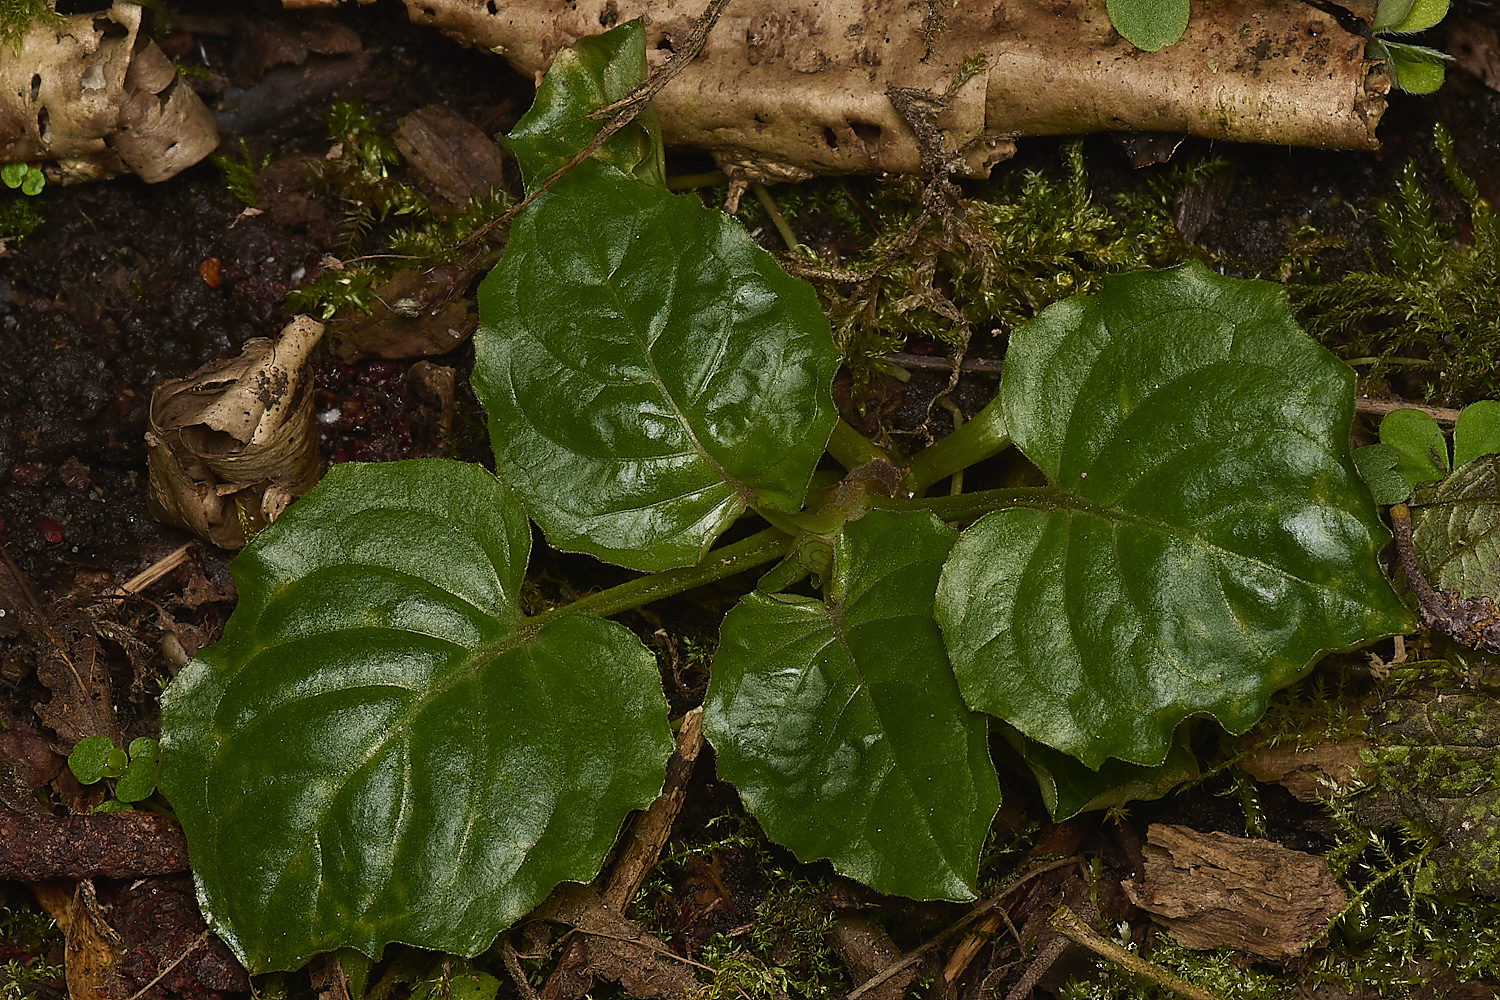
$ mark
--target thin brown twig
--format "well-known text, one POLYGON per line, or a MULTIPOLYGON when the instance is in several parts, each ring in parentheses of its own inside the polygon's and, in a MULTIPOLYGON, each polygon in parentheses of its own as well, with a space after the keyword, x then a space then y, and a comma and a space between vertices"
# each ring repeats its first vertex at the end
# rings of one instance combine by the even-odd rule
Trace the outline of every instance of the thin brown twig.
POLYGON ((1460 411, 1456 409, 1430 406, 1407 402, 1403 400, 1375 400, 1362 397, 1356 397, 1356 412, 1374 416, 1383 416, 1399 409, 1414 409, 1428 414, 1440 424, 1451 426, 1455 423, 1460 411))
POLYGON ((927 954, 943 946, 950 939, 999 906, 1004 899, 1034 877, 1054 870, 1076 864, 1081 860, 1077 855, 1044 864, 1026 872, 976 904, 966 915, 920 946, 908 952, 900 959, 876 973, 847 995, 846 1000, 855 1000, 882 984, 898 973, 924 959, 927 954))
POLYGON ((1057 908, 1049 919, 1050 926, 1057 932, 1132 973, 1147 979, 1189 1000, 1220 1000, 1214 994, 1186 982, 1167 971, 1099 935, 1084 923, 1065 903, 1057 908))

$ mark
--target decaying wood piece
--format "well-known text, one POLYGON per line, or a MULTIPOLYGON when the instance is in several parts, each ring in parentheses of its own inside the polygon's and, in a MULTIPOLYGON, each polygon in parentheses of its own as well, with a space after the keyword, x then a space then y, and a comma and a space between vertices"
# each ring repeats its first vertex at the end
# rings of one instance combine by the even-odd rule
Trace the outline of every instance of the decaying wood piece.
POLYGON ((181 829, 173 820, 147 811, 132 810, 60 818, 48 815, 24 815, 0 809, 0 879, 34 882, 52 878, 134 878, 188 871, 187 845, 181 829))
MULTIPOLYGON (((1103 0, 1054 0, 1048 3, 891 4, 865 0, 788 3, 736 0, 723 13, 700 56, 655 98, 667 143, 709 150, 732 177, 790 181, 818 174, 919 170, 917 138, 890 101, 892 91, 925 92, 941 108, 932 121, 945 138, 945 152, 974 177, 1013 152, 1012 136, 1118 130, 1185 132, 1226 140, 1371 149, 1389 85, 1383 63, 1364 58, 1365 38, 1344 29, 1334 16, 1295 0, 1227 0, 1196 6, 1184 39, 1157 53, 1140 52, 1112 31, 1103 0)), ((502 55, 523 74, 540 75, 561 48, 627 20, 646 15, 648 57, 659 67, 691 31, 704 0, 584 0, 568 4, 482 0, 406 0, 411 19, 502 55)))
POLYGON ((198 162, 215 149, 220 137, 215 119, 156 44, 140 32, 142 7, 117 1, 107 12, 69 16, 65 28, 40 18, 24 38, 19 51, 5 51, 0 59, 0 162, 49 161, 46 172, 53 181, 93 180, 131 171, 148 182, 165 180, 198 162))
POLYGON ((1266 959, 1288 959, 1300 956, 1344 907, 1347 898, 1323 860, 1267 841, 1235 837, 1220 833, 1202 833, 1180 826, 1153 824, 1149 827, 1143 876, 1121 883, 1132 902, 1153 915, 1179 945, 1196 951, 1226 946, 1266 959))
POLYGON ((1333 790, 1353 788, 1362 781, 1370 769, 1363 756, 1370 748, 1370 742, 1362 737, 1318 742, 1303 749, 1292 742, 1256 747, 1238 761, 1236 765, 1260 782, 1280 784, 1302 802, 1317 802, 1327 798, 1333 790))
POLYGON ((261 528, 319 480, 321 464, 312 418, 312 381, 306 363, 325 328, 307 316, 297 316, 284 328, 277 342, 262 337, 248 340, 239 358, 209 364, 183 379, 168 380, 153 391, 147 436, 150 481, 148 506, 156 519, 181 526, 224 548, 236 549, 245 545, 247 533, 261 528))

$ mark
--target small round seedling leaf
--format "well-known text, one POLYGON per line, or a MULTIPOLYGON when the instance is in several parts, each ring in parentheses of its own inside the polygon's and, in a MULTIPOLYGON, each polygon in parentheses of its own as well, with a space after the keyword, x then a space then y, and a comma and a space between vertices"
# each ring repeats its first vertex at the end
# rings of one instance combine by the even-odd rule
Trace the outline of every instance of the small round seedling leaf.
POLYGON ((1376 504, 1385 506, 1401 502, 1410 497, 1414 485, 1396 470, 1401 456, 1395 449, 1383 442, 1356 448, 1352 456, 1357 470, 1366 483, 1376 504))
POLYGON ((392 941, 470 957, 564 881, 593 879, 629 810, 648 805, 660 790, 672 744, 654 658, 623 625, 582 616, 562 616, 540 625, 523 618, 517 604, 531 537, 524 511, 503 484, 478 466, 441 460, 341 465, 259 536, 232 565, 240 600, 222 638, 183 668, 162 699, 161 787, 183 822, 204 915, 252 972, 298 968, 313 954, 350 946, 374 958, 392 941))
POLYGON ((1110 23, 1118 33, 1139 50, 1154 52, 1177 42, 1185 32, 1190 18, 1190 0, 1107 0, 1106 6, 1110 23))
POLYGON ((1500 401, 1482 400, 1470 404, 1461 411, 1456 422, 1453 435, 1454 467, 1458 468, 1486 455, 1500 454, 1500 401))
POLYGON ((1000 392, 1013 440, 1054 486, 1029 505, 989 514, 964 532, 944 568, 936 609, 966 702, 1096 769, 1110 756, 1144 766, 1162 763, 1178 722, 1200 712, 1241 733, 1261 716, 1269 693, 1301 675, 1324 652, 1411 629, 1413 622, 1382 574, 1375 555, 1388 537, 1349 457, 1348 436, 1353 414, 1353 373, 1294 324, 1279 285, 1222 278, 1195 263, 1160 272, 1141 272, 1108 278, 1101 295, 1058 302, 1012 335, 1000 392))
POLYGON ((553 545, 644 571, 691 565, 748 505, 796 511, 835 421, 830 385, 839 360, 812 287, 792 278, 733 221, 691 196, 673 195, 629 179, 608 165, 588 160, 567 176, 516 220, 502 261, 479 287, 481 325, 475 336, 474 387, 487 410, 498 473, 518 494, 553 545))
POLYGON ((1448 443, 1434 417, 1422 411, 1406 408, 1392 411, 1383 418, 1380 427, 1381 443, 1392 447, 1397 453, 1395 471, 1414 487, 1420 483, 1440 480, 1449 473, 1448 443))
POLYGON ((158 779, 159 745, 157 740, 147 737, 140 737, 131 742, 128 753, 128 764, 115 784, 115 798, 121 802, 132 803, 146 799, 154 793, 158 779))
POLYGON ((1407 92, 1420 95, 1433 93, 1440 88, 1445 78, 1445 65, 1452 57, 1432 48, 1384 40, 1382 44, 1389 66, 1393 85, 1407 92))
POLYGON ((80 784, 85 786, 94 784, 121 771, 112 770, 112 763, 123 763, 124 756, 106 735, 98 734, 79 741, 69 754, 68 763, 70 769, 80 784), (121 761, 111 761, 116 754, 120 755, 121 761))
POLYGON ((736 786, 746 806, 771 836, 806 861, 830 858, 836 870, 883 892, 923 899, 972 899, 980 849, 1001 798, 988 752, 985 720, 962 705, 930 607, 939 572, 956 534, 929 514, 872 512, 847 527, 835 544, 834 571, 826 601, 754 592, 726 617, 705 704, 704 731, 717 753, 719 773, 736 786))

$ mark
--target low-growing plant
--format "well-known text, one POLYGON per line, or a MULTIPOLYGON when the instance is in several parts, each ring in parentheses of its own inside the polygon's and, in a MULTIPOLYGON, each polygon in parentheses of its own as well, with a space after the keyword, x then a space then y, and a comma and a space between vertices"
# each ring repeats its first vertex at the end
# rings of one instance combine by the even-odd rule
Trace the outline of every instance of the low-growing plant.
POLYGON ((0 239, 23 239, 41 226, 43 219, 32 203, 31 198, 38 196, 45 186, 45 177, 39 168, 20 162, 13 162, 0 166, 0 180, 6 188, 17 191, 26 197, 12 197, 0 202, 0 239))
POLYGON ((108 735, 99 734, 79 741, 69 754, 68 765, 78 782, 86 787, 107 779, 111 781, 112 797, 95 807, 93 812, 112 812, 127 809, 155 794, 159 760, 159 743, 155 738, 141 737, 132 740, 127 749, 116 748, 108 735))
POLYGON ((654 654, 611 615, 761 566, 776 564, 724 620, 703 714, 719 769, 772 840, 884 892, 926 899, 970 900, 1000 792, 988 740, 1000 723, 1054 792, 1054 813, 1088 807, 1122 786, 1154 791, 1170 778, 1183 721, 1207 716, 1237 734, 1256 722, 1271 692, 1305 675, 1326 650, 1357 645, 1413 627, 1375 559, 1388 536, 1348 454, 1354 374, 1293 324, 1279 286, 1221 278, 1197 264, 1106 278, 1095 295, 1062 300, 1013 333, 997 397, 952 435, 911 456, 890 455, 837 420, 829 389, 839 359, 816 297, 720 213, 665 190, 660 133, 647 113, 545 189, 545 182, 599 132, 591 111, 624 96, 645 78, 644 31, 631 23, 559 54, 530 111, 506 140, 534 200, 513 222, 504 257, 481 285, 473 387, 487 410, 497 471, 442 459, 340 467, 254 540, 233 564, 240 602, 221 639, 185 666, 163 697, 162 787, 184 823, 204 914, 250 970, 286 969, 343 946, 374 956, 393 941, 474 957, 562 881, 594 878, 626 815, 659 794, 672 741, 654 654), (645 575, 562 606, 527 614, 519 606, 534 520, 555 548, 589 554, 645 575), (1046 476, 1047 486, 927 497, 929 487, 1012 446, 1046 476), (846 473, 819 472, 826 452, 846 473))

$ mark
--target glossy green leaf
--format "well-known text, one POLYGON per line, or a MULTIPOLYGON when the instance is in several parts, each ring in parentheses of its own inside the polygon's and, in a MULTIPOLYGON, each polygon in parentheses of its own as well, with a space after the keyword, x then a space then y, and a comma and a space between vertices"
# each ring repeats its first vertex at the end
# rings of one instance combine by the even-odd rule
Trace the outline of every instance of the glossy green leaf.
POLYGON ((1500 598, 1500 456, 1490 454, 1465 464, 1436 486, 1421 488, 1411 509, 1413 542, 1428 580, 1437 590, 1457 590, 1464 599, 1485 596, 1500 598))
POLYGON ((829 857, 838 871, 883 892, 924 899, 972 899, 980 849, 999 802, 998 783, 988 754, 985 720, 963 706, 931 614, 932 593, 955 533, 927 514, 873 512, 848 526, 836 542, 834 575, 824 600, 754 592, 726 616, 705 707, 704 733, 716 749, 719 774, 733 783, 768 835, 807 861, 829 857))
POLYGON ((1110 756, 1145 766, 1162 763, 1177 724, 1194 713, 1208 714, 1238 733, 1261 716, 1269 693, 1300 675, 1324 652, 1412 628, 1412 620, 1383 577, 1375 556, 1388 535, 1351 463, 1347 441, 1353 410, 1353 373, 1294 325, 1279 285, 1222 278, 1195 263, 1164 271, 1114 276, 1099 295, 1058 302, 1012 335, 1000 392, 1014 443, 1054 484, 1030 506, 991 513, 965 531, 944 569, 936 609, 964 696, 972 707, 997 715, 1030 737, 1098 767, 1110 756))
POLYGON ((1147 767, 1115 759, 1106 760, 1097 770, 1088 768, 1076 758, 1029 739, 1010 727, 1002 726, 1002 732, 1036 778, 1045 805, 1054 821, 1061 822, 1087 811, 1107 809, 1136 801, 1149 801, 1161 798, 1183 784, 1200 776, 1197 758, 1180 738, 1172 743, 1166 758, 1161 764, 1147 767))
POLYGON ((792 278, 733 221, 690 196, 675 196, 631 180, 603 163, 583 162, 516 220, 503 260, 480 285, 474 385, 487 410, 499 475, 516 490, 553 545, 646 571, 690 565, 749 504, 796 511, 836 419, 830 389, 838 358, 811 286, 792 278))
POLYGON ((565 615, 539 625, 523 618, 516 604, 531 538, 526 516, 509 491, 483 468, 449 461, 423 460, 375 465, 341 465, 256 539, 232 564, 240 600, 221 640, 185 666, 162 698, 161 785, 187 833, 201 907, 210 922, 251 971, 299 968, 314 953, 350 946, 374 957, 391 941, 472 957, 562 881, 593 878, 628 811, 648 804, 659 791, 671 742, 654 658, 626 628, 600 619, 565 615))
MULTIPOLYGON (((558 53, 536 94, 532 106, 502 143, 517 159, 528 192, 566 163, 598 134, 604 122, 587 116, 596 109, 625 97, 648 77, 644 27, 637 19, 599 35, 586 37, 558 53)), ((643 182, 665 189, 664 146, 656 113, 648 106, 627 126, 607 141, 594 156, 643 182)))
POLYGON ((1453 462, 1456 469, 1483 456, 1500 453, 1500 402, 1492 400, 1482 400, 1470 404, 1461 411, 1457 419, 1453 434, 1453 462))
POLYGON ((1118 33, 1138 49, 1155 52, 1178 41, 1186 30, 1190 15, 1190 0, 1107 0, 1106 7, 1110 23, 1118 33))

